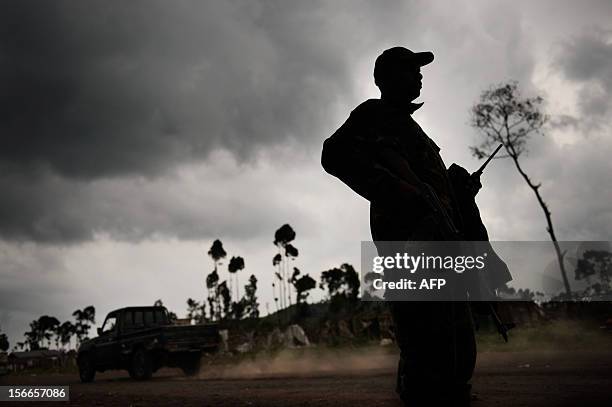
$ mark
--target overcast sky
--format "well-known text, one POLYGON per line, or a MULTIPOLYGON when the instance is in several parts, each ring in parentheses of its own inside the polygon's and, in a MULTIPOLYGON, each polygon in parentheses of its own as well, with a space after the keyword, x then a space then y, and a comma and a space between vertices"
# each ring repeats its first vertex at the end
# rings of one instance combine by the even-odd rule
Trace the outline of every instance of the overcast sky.
MULTIPOLYGON (((274 231, 286 222, 295 227, 300 255, 295 265, 318 280, 321 271, 348 262, 358 266, 360 241, 369 239, 368 203, 320 168, 321 144, 362 100, 379 96, 372 79, 373 61, 382 50, 398 45, 435 52, 435 62, 424 69, 423 107, 414 117, 441 148, 446 165, 456 162, 473 171, 480 163, 469 155, 468 146, 478 143, 478 135, 468 124, 468 109, 487 86, 515 78, 526 95, 542 95, 551 120, 544 136, 533 137, 523 164, 533 179, 542 183, 542 194, 550 206, 559 240, 612 240, 612 143, 609 120, 612 110, 612 4, 608 1, 481 1, 449 2, 295 1, 87 1, 4 1, 0 6, 0 302, 0 326, 16 344, 32 319, 47 313, 65 321, 74 309, 95 304, 99 323, 107 311, 121 306, 148 304, 159 298, 182 317, 186 311, 185 299, 205 297, 204 278, 213 266, 206 254, 213 240, 220 237, 229 255, 242 255, 247 263, 240 284, 252 273, 260 280, 260 310, 273 309, 271 286, 274 231)), ((508 161, 496 160, 486 171, 478 201, 492 240, 547 240, 546 225, 532 193, 508 161)))

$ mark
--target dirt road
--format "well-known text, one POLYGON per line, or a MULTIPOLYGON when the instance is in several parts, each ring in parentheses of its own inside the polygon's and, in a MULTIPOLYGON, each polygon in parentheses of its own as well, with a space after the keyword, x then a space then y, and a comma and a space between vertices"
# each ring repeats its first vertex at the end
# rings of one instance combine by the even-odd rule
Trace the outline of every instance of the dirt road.
MULTIPOLYGON (((260 360, 231 367, 218 366, 203 371, 198 379, 185 378, 179 372, 170 369, 159 371, 150 382, 134 382, 121 372, 98 374, 94 383, 82 385, 73 375, 19 376, 0 377, 0 385, 66 384, 70 386, 70 402, 57 405, 102 406, 319 406, 401 406, 393 391, 396 356, 387 354, 361 355, 354 358, 309 365, 285 360, 262 364, 260 360)), ((610 353, 594 352, 541 352, 485 353, 480 355, 473 383, 477 396, 473 407, 501 406, 528 407, 570 406, 593 407, 612 406, 612 350, 610 353)))

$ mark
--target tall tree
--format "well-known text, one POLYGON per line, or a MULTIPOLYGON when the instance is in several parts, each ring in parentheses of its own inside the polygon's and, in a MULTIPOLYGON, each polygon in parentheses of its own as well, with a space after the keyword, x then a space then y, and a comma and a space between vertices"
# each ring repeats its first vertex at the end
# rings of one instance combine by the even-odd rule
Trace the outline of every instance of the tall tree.
POLYGON ((235 276, 235 280, 236 294, 235 298, 238 300, 240 298, 238 272, 245 268, 245 263, 243 258, 239 256, 235 256, 230 259, 228 266, 228 270, 230 274, 235 276))
POLYGON ((219 314, 220 312, 220 302, 218 296, 218 290, 217 285, 219 281, 219 268, 222 264, 222 260, 228 255, 224 249, 222 242, 218 239, 216 239, 209 250, 208 255, 212 258, 214 265, 214 270, 206 277, 206 284, 208 291, 208 298, 211 320, 214 320, 215 316, 215 308, 219 314))
POLYGON ((217 287, 217 298, 219 298, 223 309, 219 311, 219 319, 228 318, 231 314, 231 295, 226 281, 222 281, 217 287))
POLYGON ((38 320, 34 320, 29 324, 30 330, 25 332, 24 335, 25 339, 24 343, 26 347, 30 350, 36 350, 40 349, 40 343, 42 339, 41 336, 41 331, 39 327, 39 323, 38 320))
POLYGON ((89 305, 82 310, 77 309, 71 314, 75 317, 76 323, 75 322, 76 328, 75 332, 77 339, 77 345, 81 343, 84 339, 88 338, 89 329, 91 328, 91 325, 95 324, 95 308, 93 305, 89 305))
POLYGON ((208 295, 207 300, 209 304, 209 315, 211 320, 214 321, 218 312, 218 308, 217 287, 219 280, 219 276, 215 268, 206 278, 206 284, 208 291, 208 295))
POLYGON ((71 339, 75 334, 76 330, 76 326, 70 321, 66 321, 59 325, 57 333, 59 337, 59 341, 63 347, 61 348, 66 348, 70 349, 70 345, 71 339))
POLYGON ((208 255, 212 258, 215 263, 215 267, 219 264, 221 264, 220 261, 225 258, 227 254, 223 247, 223 246, 222 242, 218 239, 216 239, 213 243, 211 247, 208 252, 208 255))
POLYGON ((494 86, 482 93, 478 102, 471 108, 471 125, 478 130, 484 138, 480 145, 470 147, 473 155, 479 159, 482 159, 489 156, 495 147, 501 143, 505 150, 506 155, 498 158, 511 158, 518 172, 525 182, 534 193, 538 203, 544 214, 547 225, 547 231, 553 243, 556 253, 560 271, 563 280, 566 296, 571 297, 571 291, 564 263, 564 257, 565 253, 561 251, 554 230, 551 213, 540 192, 541 184, 533 181, 527 174, 519 160, 523 154, 527 153, 527 142, 533 134, 542 134, 542 129, 549 118, 540 110, 544 99, 539 96, 531 98, 524 97, 520 94, 516 80, 511 82, 494 86))
POLYGON ((277 277, 279 281, 281 304, 281 308, 285 308, 286 306, 291 304, 291 292, 287 284, 289 279, 287 267, 289 259, 294 260, 298 255, 298 250, 294 246, 290 244, 295 238, 296 234, 293 228, 288 224, 283 224, 275 233, 274 244, 278 249, 278 254, 273 257, 273 264, 278 266, 278 272, 277 277))
MULTIPOLYGON (((286 278, 289 279, 288 274, 289 260, 293 261, 297 258, 299 253, 297 248, 289 243, 284 246, 285 251, 285 255, 284 264, 286 278)), ((287 286, 287 298, 290 306, 292 302, 291 290, 287 286)))
POLYGON ((8 350, 10 345, 8 339, 7 335, 1 332, 1 328, 0 331, 0 351, 5 352, 8 350))
POLYGON ((47 341, 47 348, 51 348, 51 340, 56 330, 56 328, 60 323, 58 319, 54 317, 46 315, 44 315, 39 318, 38 325, 42 338, 47 341))
POLYGON ((259 318, 259 304, 257 301, 256 290, 257 292, 257 278, 252 274, 249 279, 249 283, 244 286, 245 290, 245 297, 244 295, 245 303, 245 307, 244 314, 250 318, 259 318))
POLYGON ((277 313, 282 307, 282 302, 280 302, 280 309, 279 306, 279 297, 283 296, 281 292, 281 287, 280 282, 282 284, 283 278, 280 272, 281 268, 282 257, 280 253, 277 253, 273 258, 272 263, 274 267, 278 267, 277 271, 275 271, 274 276, 276 278, 276 282, 273 278, 272 284, 273 296, 277 313))

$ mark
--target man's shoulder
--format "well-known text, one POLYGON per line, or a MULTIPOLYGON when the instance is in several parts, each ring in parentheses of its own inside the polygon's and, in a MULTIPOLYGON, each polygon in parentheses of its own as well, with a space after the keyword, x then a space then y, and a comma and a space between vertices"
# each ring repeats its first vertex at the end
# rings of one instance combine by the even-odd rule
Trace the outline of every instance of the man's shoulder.
POLYGON ((382 101, 379 99, 368 99, 356 107, 351 113, 351 117, 357 119, 367 119, 372 118, 380 114, 382 107, 382 101))

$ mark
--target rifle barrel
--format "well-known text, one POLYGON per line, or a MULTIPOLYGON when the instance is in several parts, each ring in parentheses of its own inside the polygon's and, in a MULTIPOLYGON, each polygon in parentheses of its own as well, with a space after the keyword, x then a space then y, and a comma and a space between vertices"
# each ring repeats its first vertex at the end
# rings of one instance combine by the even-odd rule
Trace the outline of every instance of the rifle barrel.
POLYGON ((483 172, 485 168, 488 164, 494 157, 497 153, 503 146, 503 144, 499 144, 499 145, 494 151, 488 158, 475 173, 471 174, 474 176, 480 176, 483 172))

